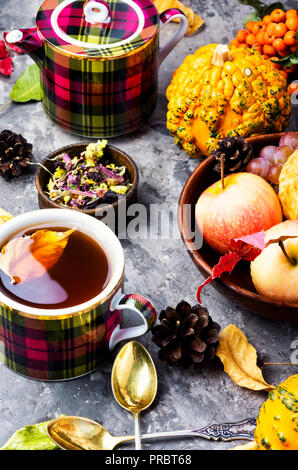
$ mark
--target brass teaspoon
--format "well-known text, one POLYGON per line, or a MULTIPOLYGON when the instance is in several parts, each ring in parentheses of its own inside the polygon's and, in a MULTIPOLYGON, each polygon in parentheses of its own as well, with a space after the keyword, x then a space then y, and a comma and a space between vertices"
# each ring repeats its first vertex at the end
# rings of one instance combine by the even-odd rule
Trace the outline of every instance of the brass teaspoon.
MULTIPOLYGON (((122 443, 135 440, 135 436, 123 436, 115 437, 108 432, 105 428, 98 423, 89 419, 78 417, 68 417, 60 417, 51 421, 47 427, 47 431, 50 438, 61 448, 65 450, 112 450, 118 445, 122 443)), ((238 439, 247 440, 253 440, 256 420, 252 418, 237 423, 229 424, 216 424, 195 430, 184 431, 162 432, 142 435, 142 439, 146 440, 159 438, 176 437, 199 437, 211 440, 217 440, 230 441, 238 439)))
POLYGON ((123 346, 116 358, 113 366, 111 379, 113 394, 118 403, 125 409, 129 411, 133 414, 135 423, 135 446, 136 450, 141 450, 141 439, 139 418, 140 412, 149 407, 155 398, 157 390, 157 375, 154 363, 148 351, 139 343, 135 341, 131 341, 123 346))

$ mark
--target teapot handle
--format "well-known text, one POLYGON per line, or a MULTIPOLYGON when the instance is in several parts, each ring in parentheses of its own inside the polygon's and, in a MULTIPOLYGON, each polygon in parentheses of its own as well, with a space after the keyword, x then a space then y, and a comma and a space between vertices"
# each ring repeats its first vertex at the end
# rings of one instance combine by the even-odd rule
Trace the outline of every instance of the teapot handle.
POLYGON ((189 23, 187 18, 184 13, 180 9, 173 8, 166 10, 160 14, 160 19, 162 27, 169 22, 176 18, 180 18, 180 24, 178 29, 171 39, 160 49, 159 56, 159 66, 161 64, 174 47, 175 47, 185 34, 188 28, 189 23))

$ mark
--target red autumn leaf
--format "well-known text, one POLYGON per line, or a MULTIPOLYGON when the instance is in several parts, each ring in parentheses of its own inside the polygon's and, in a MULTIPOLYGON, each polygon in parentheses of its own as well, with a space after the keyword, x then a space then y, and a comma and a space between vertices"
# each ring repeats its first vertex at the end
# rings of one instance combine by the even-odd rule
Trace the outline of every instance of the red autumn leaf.
POLYGON ((200 296, 202 290, 204 286, 210 283, 215 279, 220 277, 224 272, 232 272, 236 265, 241 259, 247 261, 252 261, 264 250, 266 246, 265 239, 265 231, 261 231, 256 233, 239 238, 231 240, 233 251, 221 257, 218 264, 214 267, 212 271, 212 275, 207 279, 198 287, 197 296, 198 301, 201 303, 200 296))
POLYGON ((8 34, 8 32, 4 32, 3 35, 5 41, 8 46, 14 51, 19 54, 23 54, 25 52, 17 46, 8 42, 6 38, 8 34))
POLYGON ((9 54, 5 44, 3 40, 0 40, 0 59, 2 59, 8 57, 9 54))
POLYGON ((256 233, 239 238, 230 240, 233 250, 241 254, 241 259, 248 261, 253 261, 264 249, 266 245, 265 240, 265 231, 261 231, 256 233))
POLYGON ((237 241, 239 240, 263 251, 266 245, 265 241, 265 237, 266 235, 264 230, 261 231, 250 235, 249 235, 239 238, 233 240, 237 241))
POLYGON ((200 304, 201 302, 200 295, 203 288, 205 286, 210 283, 215 279, 220 277, 224 272, 232 272, 237 263, 241 260, 241 258, 240 254, 235 252, 231 252, 221 257, 217 265, 214 266, 212 271, 212 275, 207 278, 198 288, 197 293, 197 299, 200 304))
POLYGON ((1 60, 0 61, 0 74, 2 74, 5 76, 9 76, 12 74, 13 70, 12 61, 11 57, 8 57, 1 60))

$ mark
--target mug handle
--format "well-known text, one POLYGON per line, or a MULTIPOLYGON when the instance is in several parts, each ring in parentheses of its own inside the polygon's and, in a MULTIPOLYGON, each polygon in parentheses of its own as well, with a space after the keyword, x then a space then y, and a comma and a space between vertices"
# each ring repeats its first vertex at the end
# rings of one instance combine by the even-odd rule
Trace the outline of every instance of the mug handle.
POLYGON ((160 19, 162 27, 169 22, 176 18, 180 18, 180 24, 178 29, 171 39, 160 49, 159 56, 159 66, 167 56, 183 37, 187 31, 189 22, 185 14, 180 10, 175 8, 171 8, 166 10, 160 14, 160 19))
POLYGON ((113 350, 117 343, 123 340, 137 337, 144 334, 154 326, 157 318, 157 314, 153 304, 149 300, 142 296, 137 294, 125 294, 118 292, 113 299, 111 303, 110 310, 121 310, 128 309, 133 311, 139 315, 143 320, 143 324, 138 326, 121 329, 119 324, 114 330, 111 335, 109 342, 109 350, 113 350))

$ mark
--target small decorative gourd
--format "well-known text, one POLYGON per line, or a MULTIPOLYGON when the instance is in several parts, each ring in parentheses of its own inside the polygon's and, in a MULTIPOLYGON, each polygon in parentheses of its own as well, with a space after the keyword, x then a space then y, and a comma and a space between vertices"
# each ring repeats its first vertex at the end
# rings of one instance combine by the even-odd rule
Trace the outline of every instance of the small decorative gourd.
POLYGON ((275 69, 271 61, 266 59, 253 49, 231 47, 223 45, 213 44, 199 48, 193 55, 187 56, 182 65, 174 72, 171 84, 167 90, 168 105, 167 126, 170 132, 175 138, 176 144, 187 152, 192 157, 209 154, 216 146, 218 140, 239 134, 244 137, 248 137, 252 135, 283 131, 288 124, 291 108, 286 79, 279 71, 275 69))
POLYGON ((298 374, 290 377, 275 389, 270 391, 267 401, 261 406, 259 415, 257 421, 257 425, 255 433, 255 438, 257 450, 298 450, 298 374))

